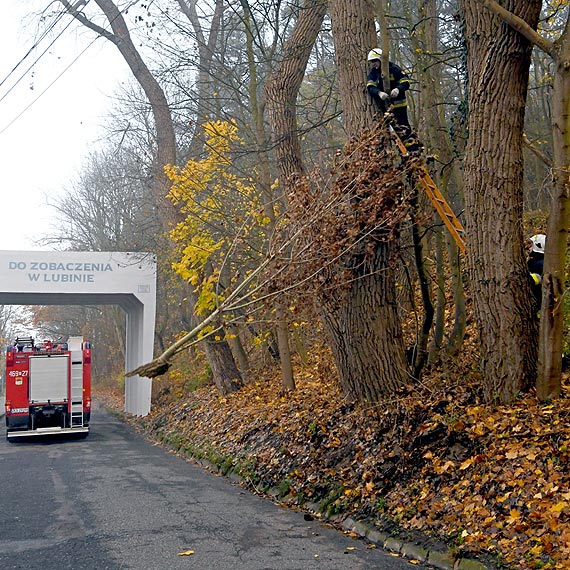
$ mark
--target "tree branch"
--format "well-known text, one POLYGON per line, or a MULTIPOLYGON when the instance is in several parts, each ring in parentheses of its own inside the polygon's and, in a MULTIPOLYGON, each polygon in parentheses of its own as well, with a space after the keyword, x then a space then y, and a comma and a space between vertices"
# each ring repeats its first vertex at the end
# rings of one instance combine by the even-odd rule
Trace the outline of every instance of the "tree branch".
POLYGON ((508 24, 514 29, 550 56, 554 58, 556 51, 555 44, 540 35, 530 26, 523 19, 502 7, 494 0, 480 0, 482 4, 508 24))
POLYGON ((81 24, 95 32, 99 35, 116 44, 119 41, 117 37, 100 26, 91 21, 78 9, 80 5, 77 2, 74 6, 66 0, 60 0, 60 2, 68 13, 81 23, 81 24))
POLYGON ((552 160, 529 140, 525 133, 523 136, 523 142, 527 148, 549 167, 552 167, 552 160))

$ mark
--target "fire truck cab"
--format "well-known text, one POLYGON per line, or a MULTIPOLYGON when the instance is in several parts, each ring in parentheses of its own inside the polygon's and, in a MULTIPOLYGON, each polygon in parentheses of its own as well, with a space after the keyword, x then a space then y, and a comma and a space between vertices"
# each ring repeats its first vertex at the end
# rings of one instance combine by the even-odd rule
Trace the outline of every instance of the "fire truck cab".
POLYGON ((6 356, 6 423, 8 440, 38 435, 69 433, 88 435, 91 407, 91 345, 81 337, 70 337, 67 342, 58 344, 46 339, 37 345, 32 337, 18 337, 13 344, 7 347, 6 356))

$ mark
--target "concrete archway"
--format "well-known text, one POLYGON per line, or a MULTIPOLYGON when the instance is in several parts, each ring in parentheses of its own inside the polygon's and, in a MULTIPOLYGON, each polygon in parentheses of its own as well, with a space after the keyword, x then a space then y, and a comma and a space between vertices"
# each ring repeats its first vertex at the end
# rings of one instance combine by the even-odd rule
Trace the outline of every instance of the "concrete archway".
MULTIPOLYGON (((0 265, 2 278, 0 282, 0 305, 82 305, 91 304, 120 306, 126 312, 126 341, 125 370, 131 370, 153 359, 156 301, 156 259, 154 254, 137 252, 68 252, 46 251, 0 251, 0 265)), ((152 380, 134 375, 125 381, 125 411, 138 416, 148 415, 150 409, 152 380)))

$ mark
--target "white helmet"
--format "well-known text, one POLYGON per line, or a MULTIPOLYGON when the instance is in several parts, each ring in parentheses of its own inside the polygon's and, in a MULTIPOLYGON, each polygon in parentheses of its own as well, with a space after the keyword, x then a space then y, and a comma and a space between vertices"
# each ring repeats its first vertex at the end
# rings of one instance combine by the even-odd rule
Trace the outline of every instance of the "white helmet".
POLYGON ((532 243, 532 251, 544 254, 545 248, 546 235, 542 234, 536 234, 531 237, 530 240, 532 243))
POLYGON ((380 60, 383 52, 380 48, 373 48, 368 54, 367 60, 370 61, 376 60, 380 60))

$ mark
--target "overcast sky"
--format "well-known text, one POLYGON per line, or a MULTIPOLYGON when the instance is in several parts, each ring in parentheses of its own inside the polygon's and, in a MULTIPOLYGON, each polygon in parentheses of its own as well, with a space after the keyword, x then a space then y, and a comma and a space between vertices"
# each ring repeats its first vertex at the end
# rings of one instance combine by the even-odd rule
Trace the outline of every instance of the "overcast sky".
MULTIPOLYGON (((21 63, 14 73, 10 74, 37 40, 37 19, 30 15, 35 11, 50 4, 49 0, 2 0, 0 29, 0 155, 3 208, 0 226, 0 250, 49 249, 35 243, 49 231, 54 222, 54 210, 46 205, 46 197, 56 195, 76 177, 83 160, 103 134, 102 124, 112 105, 112 96, 120 81, 129 78, 129 72, 115 46, 99 38, 93 43, 94 33, 83 30, 79 33, 75 24, 71 25, 40 58, 55 36, 48 37, 21 63)), ((69 20, 64 19, 60 31, 69 20)))

